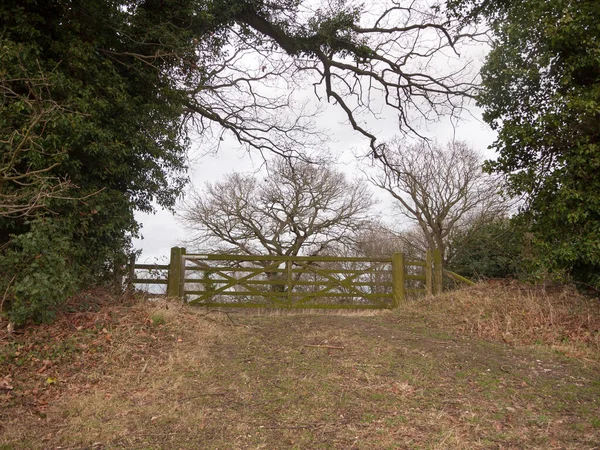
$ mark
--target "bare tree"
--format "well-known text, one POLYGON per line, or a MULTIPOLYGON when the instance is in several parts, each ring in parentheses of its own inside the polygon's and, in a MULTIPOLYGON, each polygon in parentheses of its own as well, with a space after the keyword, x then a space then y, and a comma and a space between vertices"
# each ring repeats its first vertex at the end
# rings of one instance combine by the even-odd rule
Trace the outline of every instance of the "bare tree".
POLYGON ((394 231, 376 219, 365 224, 357 234, 352 247, 349 252, 349 256, 370 257, 376 258, 385 257, 390 257, 395 252, 403 252, 404 250, 399 239, 394 231))
POLYGON ((278 158, 274 162, 268 177, 263 179, 235 173, 227 176, 224 181, 206 185, 203 192, 194 193, 184 206, 181 215, 183 223, 195 235, 191 242, 197 246, 244 254, 260 254, 284 256, 309 255, 318 255, 335 244, 348 244, 367 217, 373 203, 371 195, 365 185, 348 181, 343 174, 326 165, 314 165, 297 160, 278 158))
POLYGON ((483 172, 481 156, 464 142, 450 142, 445 147, 435 143, 424 142, 414 145, 403 146, 401 142, 397 141, 388 146, 379 161, 377 172, 369 177, 373 184, 391 194, 397 202, 399 212, 410 221, 418 226, 418 232, 411 231, 417 241, 422 240, 428 248, 438 248, 444 257, 448 237, 452 231, 479 217, 506 213, 509 206, 500 194, 501 185, 498 179, 483 172))

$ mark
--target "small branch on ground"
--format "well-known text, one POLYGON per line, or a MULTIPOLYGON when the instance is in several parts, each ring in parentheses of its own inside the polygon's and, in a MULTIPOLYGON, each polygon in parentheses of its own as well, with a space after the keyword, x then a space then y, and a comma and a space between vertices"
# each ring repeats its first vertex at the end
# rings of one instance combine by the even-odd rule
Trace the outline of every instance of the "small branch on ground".
POLYGON ((345 348, 342 346, 322 345, 314 344, 305 344, 304 346, 307 347, 318 348, 337 349, 342 350, 345 348))

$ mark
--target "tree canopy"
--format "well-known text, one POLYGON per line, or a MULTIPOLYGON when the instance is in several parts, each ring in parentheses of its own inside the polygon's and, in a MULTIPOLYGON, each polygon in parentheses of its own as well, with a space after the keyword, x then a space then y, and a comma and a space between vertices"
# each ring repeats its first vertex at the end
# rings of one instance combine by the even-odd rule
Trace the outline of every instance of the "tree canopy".
MULTIPOLYGON (((458 112, 474 86, 459 67, 442 71, 431 62, 435 55, 453 56, 464 35, 451 34, 449 21, 425 2, 406 6, 392 1, 371 5, 369 10, 341 0, 317 6, 300 0, 75 0, 41 2, 34 0, 6 0, 0 6, 0 241, 7 270, 0 282, 6 305, 31 302, 33 283, 22 273, 15 273, 15 260, 29 261, 43 267, 56 266, 43 258, 61 258, 74 286, 102 276, 120 265, 138 228, 134 211, 152 211, 155 206, 172 208, 186 181, 186 159, 191 129, 203 137, 212 136, 216 149, 227 132, 250 149, 289 155, 297 148, 320 144, 311 111, 296 103, 290 92, 301 83, 313 85, 316 96, 336 105, 344 112, 351 127, 367 138, 369 152, 377 157, 379 149, 375 134, 360 118, 361 113, 377 114, 383 106, 397 113, 402 132, 416 132, 411 120, 414 114, 426 119, 458 112), (27 235, 41 247, 26 245, 17 237, 27 235), (50 229, 54 230, 50 243, 41 238, 50 229)), ((56 273, 46 280, 59 279, 56 273)))
MULTIPOLYGON (((508 203, 504 201, 500 195, 500 185, 497 179, 483 172, 481 156, 464 142, 450 142, 444 146, 436 142, 432 143, 422 142, 418 144, 409 145, 396 141, 388 145, 375 172, 369 176, 371 182, 376 186, 391 194, 396 202, 398 212, 419 228, 424 246, 420 249, 423 253, 428 249, 439 249, 445 257, 449 236, 459 228, 479 217, 497 216, 508 210, 508 203)), ((410 239, 416 243, 421 240, 413 237, 410 239)))
POLYGON ((300 144, 307 146, 313 133, 310 114, 291 102, 288 91, 301 79, 314 83, 316 93, 337 104, 347 115, 351 126, 368 138, 371 151, 377 153, 376 136, 357 119, 360 112, 379 110, 375 96, 397 113, 403 131, 411 131, 410 110, 427 118, 456 113, 474 85, 462 76, 461 69, 442 72, 430 62, 435 55, 453 53, 464 35, 451 35, 448 21, 425 3, 407 6, 391 3, 374 4, 371 12, 340 0, 316 9, 298 0, 277 1, 161 0, 95 2, 90 0, 54 2, 42 5, 33 0, 3 2, 2 11, 3 78, 3 133, 6 159, 2 168, 2 194, 39 207, 36 191, 46 198, 56 188, 77 185, 84 196, 98 189, 128 191, 136 209, 149 210, 154 199, 162 206, 170 206, 180 191, 188 126, 193 123, 203 134, 231 132, 243 145, 284 154, 300 144), (263 86, 284 82, 284 94, 267 93, 263 86), (102 182, 97 186, 83 186, 93 179, 115 179, 115 186, 102 182), (18 178, 35 176, 35 183, 17 183, 18 178), (99 172, 90 162, 106 161, 99 172), (25 144, 31 149, 44 147, 43 153, 23 150, 25 144))
POLYGON ((131 236, 138 231, 134 211, 152 211, 154 202, 163 207, 171 207, 185 182, 186 131, 183 125, 183 95, 167 73, 178 59, 171 57, 149 66, 144 59, 155 54, 150 33, 158 31, 162 12, 149 10, 131 17, 124 5, 117 2, 71 1, 42 2, 9 0, 0 4, 0 102, 0 245, 3 249, 1 286, 6 306, 20 322, 30 316, 46 320, 52 313, 51 305, 44 302, 66 296, 74 287, 91 281, 96 282, 124 261, 131 236), (152 20, 156 25, 149 30, 144 20, 152 20))
POLYGON ((529 223, 552 266, 569 270, 580 280, 600 285, 600 145, 600 27, 600 2, 590 0, 467 1, 457 0, 449 2, 457 15, 475 20, 484 19, 491 25, 493 46, 482 69, 482 85, 477 99, 484 112, 484 118, 498 133, 498 138, 492 147, 498 153, 498 159, 487 163, 488 170, 505 175, 512 194, 524 196, 526 201, 522 216, 529 223))

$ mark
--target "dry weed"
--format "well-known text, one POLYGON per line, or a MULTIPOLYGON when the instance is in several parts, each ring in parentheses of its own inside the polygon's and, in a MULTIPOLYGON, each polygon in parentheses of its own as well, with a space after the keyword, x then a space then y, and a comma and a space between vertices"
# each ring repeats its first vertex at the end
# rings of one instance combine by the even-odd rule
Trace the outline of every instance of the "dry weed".
POLYGON ((169 300, 150 302, 129 297, 115 298, 105 292, 95 292, 89 310, 61 315, 54 324, 26 328, 12 335, 3 330, 0 338, 3 345, 0 354, 0 380, 10 380, 10 389, 0 389, 0 405, 5 414, 0 413, 0 449, 3 441, 23 443, 20 448, 43 448, 44 444, 29 442, 31 421, 42 421, 48 431, 47 439, 55 441, 63 434, 68 436, 69 444, 89 442, 91 435, 99 442, 120 437, 124 439, 144 421, 151 423, 182 413, 194 417, 194 411, 185 411, 173 406, 172 400, 187 382, 185 373, 203 367, 208 371, 206 347, 225 326, 218 319, 204 320, 177 301, 169 300), (144 405, 144 415, 135 414, 140 405, 144 405))
POLYGON ((403 310, 422 315, 431 321, 484 339, 504 342, 514 345, 529 345, 536 344, 545 345, 577 357, 600 359, 600 300, 593 298, 585 297, 570 286, 545 288, 514 283, 500 284, 481 283, 473 287, 449 292, 437 297, 423 301, 408 303, 403 310))

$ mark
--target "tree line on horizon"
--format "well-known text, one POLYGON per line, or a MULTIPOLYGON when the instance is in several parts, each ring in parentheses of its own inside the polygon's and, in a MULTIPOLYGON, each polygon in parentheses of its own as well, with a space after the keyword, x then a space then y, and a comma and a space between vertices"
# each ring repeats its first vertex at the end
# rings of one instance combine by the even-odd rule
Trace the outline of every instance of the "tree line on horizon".
POLYGON ((466 244, 474 252, 490 248, 500 237, 472 243, 478 233, 508 224, 515 202, 502 196, 500 179, 483 173, 481 156, 463 142, 410 144, 396 141, 388 145, 387 160, 351 180, 331 162, 314 163, 277 156, 265 162, 266 169, 257 173, 230 173, 221 180, 191 191, 176 208, 178 217, 190 236, 185 242, 186 248, 195 253, 216 253, 250 255, 297 256, 342 256, 389 257, 394 252, 401 252, 413 260, 424 259, 428 249, 439 249, 445 265, 453 266, 453 261, 471 259, 474 269, 459 269, 462 275, 473 277, 505 277, 518 275, 517 261, 521 256, 516 248, 510 248, 510 256, 498 249, 487 257, 487 268, 475 253, 465 256, 466 244), (395 203, 390 218, 383 215, 369 185, 389 194, 395 203))

